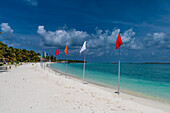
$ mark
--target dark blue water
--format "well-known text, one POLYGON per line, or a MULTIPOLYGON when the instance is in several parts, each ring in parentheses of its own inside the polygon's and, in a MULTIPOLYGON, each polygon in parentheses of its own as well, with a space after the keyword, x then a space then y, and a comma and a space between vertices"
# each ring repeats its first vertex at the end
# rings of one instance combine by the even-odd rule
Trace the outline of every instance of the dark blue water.
MULTIPOLYGON (((142 96, 154 99, 157 99, 165 101, 170 102, 170 65, 168 64, 121 64, 121 72, 120 89, 123 91, 128 92, 142 96)), ((85 78, 86 80, 108 86, 113 88, 117 88, 118 66, 117 64, 99 63, 87 63, 86 65, 85 78)), ((83 64, 67 64, 67 72, 77 77, 82 78, 83 74, 83 64)), ((57 63, 59 64, 54 63, 50 65, 52 68, 57 70, 59 71, 66 72, 66 66, 65 64, 57 63)))

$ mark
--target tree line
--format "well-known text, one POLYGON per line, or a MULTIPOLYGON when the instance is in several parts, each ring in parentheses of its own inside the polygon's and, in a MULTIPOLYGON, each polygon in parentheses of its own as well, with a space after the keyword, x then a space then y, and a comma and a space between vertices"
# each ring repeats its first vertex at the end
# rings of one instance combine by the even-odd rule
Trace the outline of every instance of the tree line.
POLYGON ((5 44, 0 41, 0 61, 3 62, 1 61, 12 62, 38 62, 40 61, 40 57, 39 59, 40 54, 35 52, 32 50, 29 51, 25 49, 19 49, 11 47, 9 47, 5 44))

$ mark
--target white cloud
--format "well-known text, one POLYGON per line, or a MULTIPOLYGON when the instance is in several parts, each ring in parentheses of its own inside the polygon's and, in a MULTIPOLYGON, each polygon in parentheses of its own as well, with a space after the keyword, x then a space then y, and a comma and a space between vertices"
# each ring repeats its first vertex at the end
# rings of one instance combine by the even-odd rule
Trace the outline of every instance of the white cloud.
POLYGON ((138 41, 139 42, 135 41, 135 38, 133 38, 130 42, 126 44, 126 48, 127 47, 130 49, 139 50, 144 48, 143 45, 143 43, 138 41))
MULTIPOLYGON (((96 33, 90 34, 86 33, 88 32, 80 31, 75 30, 77 29, 65 30, 62 29, 54 31, 49 31, 45 30, 44 26, 38 26, 38 28, 37 33, 41 36, 41 40, 40 45, 44 47, 46 46, 51 47, 58 47, 56 46, 63 48, 67 45, 71 46, 73 48, 71 49, 76 49, 76 51, 80 51, 79 50, 85 40, 87 40, 87 54, 89 55, 96 54, 97 56, 101 56, 106 53, 107 53, 108 55, 109 51, 113 50, 113 48, 115 48, 116 41, 118 34, 120 31, 120 29, 113 29, 112 31, 108 30, 103 30, 96 28, 96 33)), ((134 49, 138 50, 143 48, 143 47, 142 43, 136 41, 135 37, 135 33, 132 28, 127 30, 123 33, 121 33, 121 35, 123 43, 122 48, 130 49, 134 49)))
POLYGON ((25 1, 28 5, 37 6, 38 4, 37 0, 24 0, 24 3, 25 1))
POLYGON ((135 33, 132 28, 130 29, 125 31, 122 36, 122 40, 125 44, 126 43, 133 41, 134 43, 135 37, 134 39, 135 33))
POLYGON ((14 38, 14 30, 10 27, 8 23, 3 23, 1 24, 0 25, 0 26, 2 33, 0 36, 1 39, 5 41, 8 40, 13 40, 14 38))
MULTIPOLYGON (((96 34, 92 34, 91 33, 90 38, 87 42, 88 49, 87 54, 90 55, 101 56, 105 54, 109 54, 111 55, 116 54, 116 50, 115 48, 116 44, 116 40, 118 35, 120 31, 120 29, 113 29, 112 31, 106 30, 104 31, 100 29, 96 29, 96 34)), ((143 48, 143 44, 135 39, 135 33, 132 28, 130 29, 129 29, 121 33, 121 37, 123 44, 121 48, 130 49, 138 50, 143 48)))
MULTIPOLYGON (((91 48, 107 47, 113 46, 112 47, 116 44, 116 40, 118 35, 120 31, 120 29, 115 29, 112 31, 106 30, 104 31, 100 29, 96 29, 96 34, 92 34, 91 37, 91 38, 88 42, 88 46, 91 48)), ((123 44, 123 46, 128 48, 131 49, 142 49, 142 43, 136 43, 135 39, 134 35, 135 37, 135 33, 132 28, 127 30, 123 33, 121 33, 121 37, 123 44)))
POLYGON ((11 27, 7 24, 9 23, 2 23, 0 26, 3 33, 13 33, 14 32, 12 28, 11 30, 11 27))
POLYGON ((96 30, 96 34, 91 34, 90 37, 91 37, 88 42, 89 43, 87 43, 90 48, 97 48, 101 47, 110 46, 111 44, 115 44, 116 38, 118 34, 120 31, 120 29, 113 30, 111 33, 109 30, 102 31, 104 30, 102 30, 97 28, 96 30))
POLYGON ((25 42, 24 41, 26 40, 22 39, 22 36, 20 35, 16 35, 14 32, 14 31, 8 23, 2 23, 0 24, 0 28, 2 32, 2 35, 1 33, 0 38, 3 42, 9 46, 12 46, 17 47, 21 45, 22 44, 21 41, 25 42))
POLYGON ((154 40, 162 40, 165 36, 165 34, 161 32, 159 33, 154 33, 153 36, 154 40))
POLYGON ((88 34, 86 32, 82 31, 77 31, 76 29, 66 30, 62 30, 50 31, 46 31, 44 28, 44 26, 38 26, 38 28, 37 32, 42 38, 42 45, 51 46, 58 46, 63 47, 67 45, 72 46, 81 46, 83 42, 88 36, 88 34))
POLYGON ((166 34, 161 32, 156 32, 158 33, 148 34, 147 35, 144 39, 144 42, 142 42, 146 44, 144 45, 147 47, 156 47, 161 49, 168 48, 169 48, 170 44, 170 36, 166 34))

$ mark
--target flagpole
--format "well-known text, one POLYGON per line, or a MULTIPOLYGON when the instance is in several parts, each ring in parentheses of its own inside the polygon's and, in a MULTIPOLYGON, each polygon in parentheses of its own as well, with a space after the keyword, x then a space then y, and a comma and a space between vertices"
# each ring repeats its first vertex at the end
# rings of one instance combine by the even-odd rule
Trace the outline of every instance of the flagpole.
POLYGON ((120 46, 119 49, 119 59, 118 72, 118 96, 120 92, 120 46))
POLYGON ((51 62, 51 50, 50 48, 49 58, 49 62, 51 62))
POLYGON ((84 81, 85 69, 85 63, 86 53, 86 49, 84 52, 84 62, 83 75, 83 81, 84 81))
POLYGON ((67 54, 66 56, 66 78, 67 76, 67 54))
MULTIPOLYGON (((47 62, 44 62, 44 71, 45 69, 45 63, 47 62)), ((46 60, 45 59, 45 61, 46 61, 46 60)))

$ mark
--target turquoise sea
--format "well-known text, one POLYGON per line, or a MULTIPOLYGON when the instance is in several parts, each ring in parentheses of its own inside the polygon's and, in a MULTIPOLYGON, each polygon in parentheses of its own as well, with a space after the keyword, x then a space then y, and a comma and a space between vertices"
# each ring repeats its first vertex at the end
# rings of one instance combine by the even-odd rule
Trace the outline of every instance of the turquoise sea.
MULTIPOLYGON (((169 103, 170 101, 170 64, 133 64, 123 63, 122 62, 121 67, 120 88, 121 90, 132 94, 149 98, 159 100, 161 100, 169 103)), ((111 88, 117 89, 118 69, 118 64, 104 63, 86 63, 86 67, 85 76, 86 81, 93 82, 101 85, 108 86, 111 88)), ((70 74, 79 78, 82 78, 83 74, 83 64, 79 63, 75 64, 67 64, 67 72, 70 74)), ((66 72, 66 64, 58 63, 53 63, 49 66, 54 69, 61 72, 66 72)))

